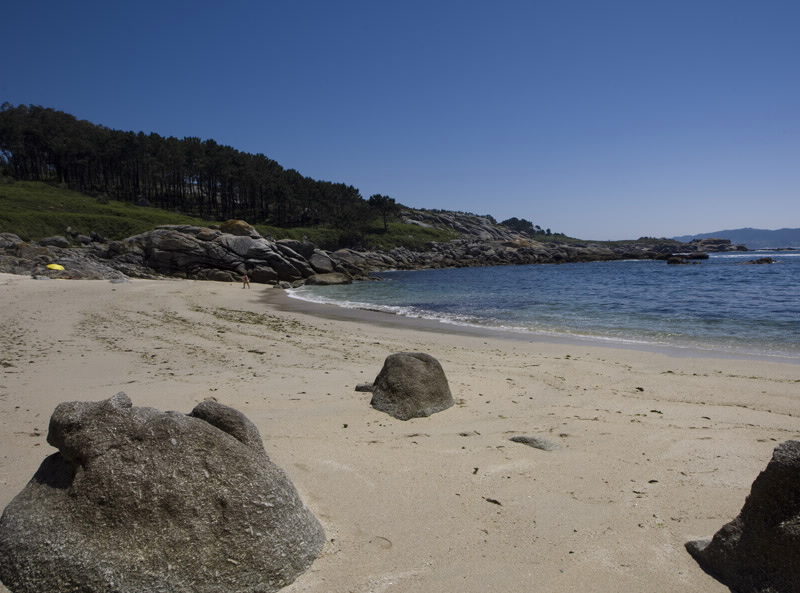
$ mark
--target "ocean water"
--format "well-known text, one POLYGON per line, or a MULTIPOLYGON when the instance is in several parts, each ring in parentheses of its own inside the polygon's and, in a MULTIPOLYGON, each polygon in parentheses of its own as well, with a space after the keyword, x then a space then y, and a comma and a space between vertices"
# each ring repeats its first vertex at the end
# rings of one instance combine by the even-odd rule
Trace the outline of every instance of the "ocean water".
POLYGON ((379 310, 400 315, 438 320, 442 323, 488 327, 515 332, 620 343, 665 346, 796 359, 800 363, 800 251, 715 254, 695 265, 668 265, 662 261, 626 261, 383 272, 375 275, 381 280, 327 287, 307 286, 289 292, 295 298, 347 307, 379 310), (770 265, 740 265, 745 261, 770 256, 777 262, 770 265))

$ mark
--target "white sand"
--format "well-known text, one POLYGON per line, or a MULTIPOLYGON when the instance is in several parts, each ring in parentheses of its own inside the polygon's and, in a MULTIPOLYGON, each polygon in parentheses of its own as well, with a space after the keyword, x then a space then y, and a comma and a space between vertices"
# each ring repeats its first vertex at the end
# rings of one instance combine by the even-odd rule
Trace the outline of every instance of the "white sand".
POLYGON ((76 400, 97 401, 124 390, 136 404, 186 412, 208 396, 241 410, 259 427, 270 457, 284 468, 310 508, 324 524, 329 541, 323 555, 286 592, 579 592, 723 593, 729 590, 704 573, 684 549, 685 541, 711 535, 739 512, 751 485, 779 442, 800 437, 800 364, 694 356, 598 346, 431 331, 382 314, 341 312, 288 300, 281 291, 255 284, 249 292, 234 284, 182 281, 36 281, 23 276, 0 275, 0 444, 0 507, 4 507, 25 485, 44 458, 55 450, 46 443, 49 416, 59 402, 76 400), (441 361, 458 405, 432 417, 402 422, 369 407, 370 394, 354 391, 356 384, 373 381, 388 354, 400 351, 425 351, 441 361), (509 441, 513 435, 540 436, 562 446, 549 453, 509 441), (328 311, 326 318, 302 310, 328 311))

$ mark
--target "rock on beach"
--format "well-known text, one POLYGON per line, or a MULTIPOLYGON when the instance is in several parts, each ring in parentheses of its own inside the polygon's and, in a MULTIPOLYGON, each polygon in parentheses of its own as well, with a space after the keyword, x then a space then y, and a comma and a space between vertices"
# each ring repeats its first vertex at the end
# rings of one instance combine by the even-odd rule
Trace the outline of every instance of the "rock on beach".
POLYGON ((0 579, 13 593, 32 593, 78 591, 90 593, 170 593, 180 591, 204 593, 269 593, 289 584, 317 558, 326 539, 320 523, 304 505, 285 473, 268 459, 257 429, 241 412, 215 402, 200 403, 190 415, 134 406, 123 392, 101 402, 71 402, 59 404, 51 418, 47 441, 60 451, 46 458, 32 479, 6 508, 0 520, 0 579))
POLYGON ((709 540, 690 541, 685 545, 688 551, 706 571, 738 593, 797 593, 800 589, 800 441, 786 441, 776 448, 769 463, 756 479, 740 513, 734 520, 724 526, 709 540))
POLYGON ((401 420, 429 416, 453 406, 454 402, 446 377, 440 363, 429 354, 403 352, 390 355, 386 358, 384 365, 374 383, 372 390, 373 396, 371 402, 372 407, 401 420))

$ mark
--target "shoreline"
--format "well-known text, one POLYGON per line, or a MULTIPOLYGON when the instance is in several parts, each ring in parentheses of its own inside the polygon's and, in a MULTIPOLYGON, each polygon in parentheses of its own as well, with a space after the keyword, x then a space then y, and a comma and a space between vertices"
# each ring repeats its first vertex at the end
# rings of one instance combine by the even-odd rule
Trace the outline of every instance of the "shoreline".
POLYGON ((190 280, 50 281, 0 274, 1 323, 0 346, 0 509, 21 490, 53 448, 45 442, 49 419, 58 402, 100 401, 124 390, 136 405, 186 413, 209 396, 241 411, 257 426, 270 458, 287 473, 303 500, 325 527, 328 542, 321 557, 285 593, 316 593, 529 590, 535 593, 624 591, 725 593, 729 590, 704 572, 684 549, 685 542, 709 537, 738 514, 757 475, 764 469, 778 443, 800 437, 800 367, 790 363, 669 354, 593 344, 511 339, 479 332, 455 333, 369 313, 338 310, 319 315, 276 288, 190 280), (369 407, 370 394, 355 391, 356 385, 374 380, 388 354, 401 351, 425 351, 441 362, 457 405, 430 417, 400 421, 369 407), (518 434, 545 438, 561 447, 548 453, 509 440, 518 434))
POLYGON ((538 333, 531 331, 463 324, 421 317, 412 317, 380 310, 355 307, 347 307, 329 303, 322 303, 290 295, 284 291, 272 291, 265 302, 284 311, 359 323, 373 323, 419 330, 460 335, 545 343, 641 351, 664 354, 676 357, 702 357, 741 360, 753 360, 791 364, 800 364, 800 357, 794 357, 787 354, 770 354, 671 344, 663 344, 641 341, 565 334, 561 335, 538 333))

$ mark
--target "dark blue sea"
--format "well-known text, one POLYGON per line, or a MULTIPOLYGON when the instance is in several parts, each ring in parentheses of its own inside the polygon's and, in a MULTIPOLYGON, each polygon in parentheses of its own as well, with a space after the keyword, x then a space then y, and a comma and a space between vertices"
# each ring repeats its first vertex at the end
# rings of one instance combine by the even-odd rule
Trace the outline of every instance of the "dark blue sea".
POLYGON ((626 261, 383 272, 375 276, 381 280, 326 287, 308 286, 290 291, 293 297, 315 302, 390 312, 399 315, 437 320, 444 324, 479 326, 538 335, 567 337, 632 345, 646 345, 711 350, 723 353, 790 358, 800 362, 800 251, 717 253, 695 265, 668 265, 662 261, 626 261), (772 256, 775 264, 743 265, 745 261, 772 256))

